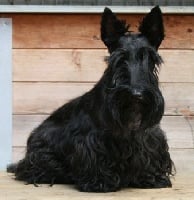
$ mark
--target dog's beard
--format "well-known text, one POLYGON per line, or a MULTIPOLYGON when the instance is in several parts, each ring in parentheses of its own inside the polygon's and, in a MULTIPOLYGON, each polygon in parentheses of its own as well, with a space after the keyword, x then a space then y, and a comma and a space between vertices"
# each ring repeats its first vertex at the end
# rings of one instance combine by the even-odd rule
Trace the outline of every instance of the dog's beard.
POLYGON ((145 129, 152 126, 157 123, 161 118, 163 114, 163 100, 162 95, 161 97, 159 92, 156 96, 155 93, 151 91, 147 90, 141 94, 144 94, 140 98, 132 96, 132 93, 129 87, 121 87, 112 89, 109 91, 108 98, 109 101, 107 103, 109 109, 109 113, 111 113, 113 120, 118 123, 117 124, 123 128, 128 128, 128 130, 135 131, 139 129, 145 129), (159 103, 158 99, 162 99, 159 103))
POLYGON ((138 103, 134 103, 130 105, 132 106, 127 110, 129 110, 128 113, 128 126, 129 130, 136 130, 140 128, 142 121, 142 105, 141 105, 138 103))

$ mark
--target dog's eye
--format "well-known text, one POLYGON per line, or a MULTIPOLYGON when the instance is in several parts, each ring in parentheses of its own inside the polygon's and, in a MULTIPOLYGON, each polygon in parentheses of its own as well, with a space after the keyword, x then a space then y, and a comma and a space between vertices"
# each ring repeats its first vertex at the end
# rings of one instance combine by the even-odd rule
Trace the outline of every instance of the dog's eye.
POLYGON ((124 81, 125 80, 121 80, 120 77, 115 77, 117 78, 113 78, 112 83, 112 87, 115 88, 122 84, 124 81))
POLYGON ((160 65, 162 61, 161 58, 154 49, 146 47, 147 48, 144 47, 140 48, 136 55, 137 57, 142 63, 145 68, 147 65, 152 72, 155 70, 156 66, 159 66, 160 65))
POLYGON ((116 87, 117 85, 117 79, 113 79, 112 82, 112 87, 116 87))

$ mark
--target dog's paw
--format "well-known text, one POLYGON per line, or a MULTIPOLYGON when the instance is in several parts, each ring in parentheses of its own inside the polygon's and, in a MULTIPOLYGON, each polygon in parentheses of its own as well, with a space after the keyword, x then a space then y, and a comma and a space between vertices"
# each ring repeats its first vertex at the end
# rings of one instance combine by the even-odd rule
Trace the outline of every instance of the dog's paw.
POLYGON ((165 176, 158 176, 160 177, 156 177, 155 185, 154 183, 155 188, 163 188, 172 187, 172 185, 169 177, 165 176))
POLYGON ((96 183, 94 184, 86 183, 84 184, 80 184, 77 186, 80 191, 83 192, 100 192, 104 193, 111 192, 115 192, 119 190, 119 186, 112 185, 104 183, 96 183))
POLYGON ((139 180, 134 183, 130 184, 130 186, 140 188, 145 188, 149 189, 154 188, 163 188, 172 187, 172 185, 169 177, 164 175, 160 175, 162 176, 150 176, 146 178, 142 179, 139 180))

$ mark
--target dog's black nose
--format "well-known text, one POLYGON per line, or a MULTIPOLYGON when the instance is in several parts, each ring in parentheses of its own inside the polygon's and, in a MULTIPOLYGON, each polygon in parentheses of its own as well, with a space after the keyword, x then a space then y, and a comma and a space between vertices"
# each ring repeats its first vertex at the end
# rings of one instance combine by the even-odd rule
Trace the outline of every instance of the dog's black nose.
POLYGON ((135 89, 133 90, 132 91, 132 97, 137 100, 143 100, 143 96, 142 91, 135 89))

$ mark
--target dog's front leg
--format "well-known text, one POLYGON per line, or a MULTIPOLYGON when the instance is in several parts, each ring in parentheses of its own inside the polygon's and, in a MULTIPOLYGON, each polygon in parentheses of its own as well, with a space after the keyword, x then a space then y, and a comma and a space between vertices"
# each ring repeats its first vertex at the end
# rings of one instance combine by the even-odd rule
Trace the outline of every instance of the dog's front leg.
POLYGON ((80 191, 87 192, 114 192, 120 189, 120 185, 119 183, 118 176, 113 175, 113 177, 102 177, 100 178, 96 176, 92 177, 87 177, 88 179, 89 180, 85 179, 85 181, 78 181, 77 186, 80 191))
POLYGON ((94 135, 85 136, 87 137, 75 142, 75 152, 73 156, 72 154, 71 165, 75 184, 80 191, 87 192, 110 192, 117 191, 120 187, 120 177, 118 173, 116 173, 116 165, 110 155, 110 151, 101 139, 93 134, 94 135))

